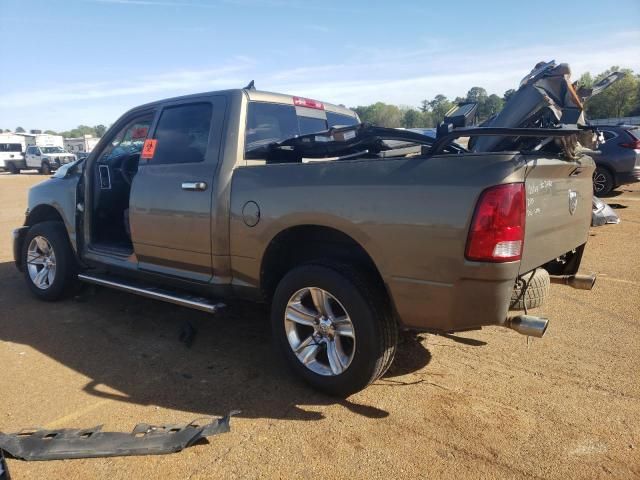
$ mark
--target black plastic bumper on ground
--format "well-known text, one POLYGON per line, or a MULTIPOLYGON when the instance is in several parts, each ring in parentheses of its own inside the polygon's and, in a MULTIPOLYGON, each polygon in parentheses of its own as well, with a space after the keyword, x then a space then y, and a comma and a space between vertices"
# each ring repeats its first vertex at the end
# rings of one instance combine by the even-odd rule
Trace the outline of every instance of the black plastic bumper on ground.
POLYGON ((22 258, 22 250, 25 236, 30 227, 24 226, 13 230, 13 252, 15 264, 19 271, 23 271, 22 258))
POLYGON ((164 454, 178 452, 206 437, 230 431, 230 417, 238 412, 230 412, 227 416, 200 425, 196 420, 188 424, 151 426, 147 424, 137 424, 131 433, 115 432, 101 432, 101 426, 88 429, 33 430, 9 434, 0 433, 0 449, 13 457, 25 460, 49 460, 140 455, 164 454))

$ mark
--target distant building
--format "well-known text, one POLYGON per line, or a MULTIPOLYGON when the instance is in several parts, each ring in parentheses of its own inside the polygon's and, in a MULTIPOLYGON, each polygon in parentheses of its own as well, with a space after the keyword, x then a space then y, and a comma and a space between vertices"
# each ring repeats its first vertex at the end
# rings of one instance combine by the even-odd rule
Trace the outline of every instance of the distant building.
POLYGON ((90 135, 84 135, 83 137, 73 138, 64 138, 64 149, 71 153, 82 152, 91 152, 98 142, 99 142, 100 138, 97 138, 90 135))

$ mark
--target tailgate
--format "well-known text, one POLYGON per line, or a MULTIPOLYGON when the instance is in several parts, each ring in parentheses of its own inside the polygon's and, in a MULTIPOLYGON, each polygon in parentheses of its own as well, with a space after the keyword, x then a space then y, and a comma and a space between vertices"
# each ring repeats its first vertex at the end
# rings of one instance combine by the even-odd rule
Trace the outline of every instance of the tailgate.
POLYGON ((594 164, 590 157, 581 157, 579 161, 564 161, 552 156, 544 157, 526 155, 528 165, 525 183, 526 191, 526 217, 524 246, 519 273, 525 273, 583 244, 587 241, 591 219, 592 203, 592 176, 594 164))

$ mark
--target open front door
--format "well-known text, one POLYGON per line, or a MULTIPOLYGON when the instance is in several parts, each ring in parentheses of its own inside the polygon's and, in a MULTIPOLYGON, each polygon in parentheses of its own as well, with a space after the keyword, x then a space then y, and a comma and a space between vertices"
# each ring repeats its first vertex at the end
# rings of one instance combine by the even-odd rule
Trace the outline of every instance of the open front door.
POLYGON ((138 260, 139 269, 205 282, 210 280, 213 274, 211 245, 214 177, 217 169, 225 106, 225 97, 190 98, 186 101, 171 102, 163 105, 155 130, 146 141, 140 161, 138 173, 134 178, 131 191, 129 217, 133 247, 138 260))

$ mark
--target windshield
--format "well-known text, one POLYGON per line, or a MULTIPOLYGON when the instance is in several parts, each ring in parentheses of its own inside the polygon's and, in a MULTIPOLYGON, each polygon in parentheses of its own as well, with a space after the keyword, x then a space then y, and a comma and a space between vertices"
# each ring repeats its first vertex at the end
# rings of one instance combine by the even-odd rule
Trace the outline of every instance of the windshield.
POLYGON ((47 154, 62 153, 67 153, 60 147, 41 147, 43 153, 47 154))

